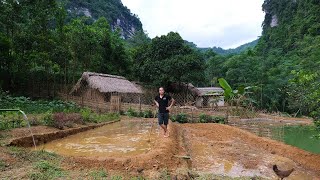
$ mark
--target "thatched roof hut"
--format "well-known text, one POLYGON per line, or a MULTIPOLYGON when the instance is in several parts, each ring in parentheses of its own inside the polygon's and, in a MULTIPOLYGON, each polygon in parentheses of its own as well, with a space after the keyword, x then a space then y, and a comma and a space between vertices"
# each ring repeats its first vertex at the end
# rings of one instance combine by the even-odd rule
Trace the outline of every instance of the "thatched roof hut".
POLYGON ((129 81, 125 78, 121 76, 117 76, 113 75, 96 73, 90 72, 84 72, 81 77, 71 91, 70 94, 77 94, 81 92, 81 90, 87 87, 96 90, 101 93, 122 93, 141 94, 142 90, 140 86, 129 81))

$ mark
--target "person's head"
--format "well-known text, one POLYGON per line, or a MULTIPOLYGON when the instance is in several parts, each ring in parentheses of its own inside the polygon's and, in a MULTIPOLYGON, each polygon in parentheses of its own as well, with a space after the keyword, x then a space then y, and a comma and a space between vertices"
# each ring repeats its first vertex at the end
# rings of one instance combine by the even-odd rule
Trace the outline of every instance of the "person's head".
POLYGON ((165 91, 163 87, 160 87, 159 90, 159 94, 162 95, 166 92, 165 91))

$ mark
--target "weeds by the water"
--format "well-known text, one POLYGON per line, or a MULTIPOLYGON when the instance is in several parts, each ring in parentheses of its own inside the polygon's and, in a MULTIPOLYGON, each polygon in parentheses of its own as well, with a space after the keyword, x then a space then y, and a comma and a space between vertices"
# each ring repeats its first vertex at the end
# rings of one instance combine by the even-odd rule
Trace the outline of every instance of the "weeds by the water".
POLYGON ((48 152, 43 150, 37 151, 28 151, 28 150, 24 148, 11 146, 12 147, 8 147, 9 152, 13 157, 17 158, 31 162, 37 162, 35 161, 45 160, 52 161, 57 163, 61 161, 62 159, 60 156, 54 153, 48 152))

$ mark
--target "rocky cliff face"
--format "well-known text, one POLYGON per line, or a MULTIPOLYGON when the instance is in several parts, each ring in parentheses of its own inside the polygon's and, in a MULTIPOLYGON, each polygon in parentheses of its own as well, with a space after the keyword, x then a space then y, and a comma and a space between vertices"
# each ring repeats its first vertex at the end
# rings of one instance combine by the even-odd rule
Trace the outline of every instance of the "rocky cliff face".
POLYGON ((142 24, 137 15, 131 13, 129 9, 122 4, 121 0, 97 0, 93 1, 87 0, 69 0, 66 5, 67 10, 69 14, 68 14, 70 19, 77 17, 85 16, 94 21, 101 17, 105 17, 108 21, 113 31, 114 30, 119 29, 122 37, 125 39, 129 38, 137 31, 142 31, 142 24))

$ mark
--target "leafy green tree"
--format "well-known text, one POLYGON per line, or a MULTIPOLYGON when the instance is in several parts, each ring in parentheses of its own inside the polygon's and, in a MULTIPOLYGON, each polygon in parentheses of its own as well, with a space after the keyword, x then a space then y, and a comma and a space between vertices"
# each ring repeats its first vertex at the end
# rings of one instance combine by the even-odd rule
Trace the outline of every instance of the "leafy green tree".
POLYGON ((203 57, 200 53, 186 45, 184 41, 178 33, 171 32, 166 35, 152 39, 151 43, 141 47, 136 53, 135 60, 134 58, 136 64, 135 69, 135 76, 139 81, 154 85, 164 85, 166 86, 173 82, 189 82, 198 83, 204 80, 204 72, 205 66, 203 57))

